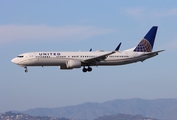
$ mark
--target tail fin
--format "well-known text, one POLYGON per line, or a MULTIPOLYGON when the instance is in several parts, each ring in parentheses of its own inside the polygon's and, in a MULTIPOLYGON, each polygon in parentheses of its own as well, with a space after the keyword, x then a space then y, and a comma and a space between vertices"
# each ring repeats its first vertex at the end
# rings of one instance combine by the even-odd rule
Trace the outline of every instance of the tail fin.
POLYGON ((157 26, 153 26, 145 36, 136 47, 134 50, 134 52, 151 52, 152 51, 155 39, 157 30, 159 28, 157 26))

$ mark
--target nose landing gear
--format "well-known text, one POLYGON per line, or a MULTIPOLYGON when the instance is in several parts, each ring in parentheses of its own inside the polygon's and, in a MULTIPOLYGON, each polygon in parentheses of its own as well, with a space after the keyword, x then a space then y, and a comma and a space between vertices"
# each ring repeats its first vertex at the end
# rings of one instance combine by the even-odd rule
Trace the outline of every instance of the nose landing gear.
POLYGON ((27 67, 23 67, 25 68, 25 72, 27 73, 28 71, 27 67))

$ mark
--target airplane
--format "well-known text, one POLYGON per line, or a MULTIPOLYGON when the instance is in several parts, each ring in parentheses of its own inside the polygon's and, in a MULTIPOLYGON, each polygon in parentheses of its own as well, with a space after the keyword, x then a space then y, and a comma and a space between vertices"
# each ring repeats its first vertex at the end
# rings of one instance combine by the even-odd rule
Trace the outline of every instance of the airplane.
POLYGON ((152 52, 158 26, 153 26, 139 43, 138 45, 130 49, 125 50, 123 51, 119 51, 121 44, 121 43, 117 46, 115 50, 107 52, 106 52, 102 50, 92 51, 92 47, 89 51, 84 52, 80 51, 76 52, 30 52, 21 54, 11 60, 11 62, 12 62, 20 66, 25 68, 25 72, 29 72, 28 71, 27 67, 30 66, 59 66, 61 70, 70 70, 75 68, 79 68, 83 67, 82 71, 85 72, 91 72, 92 70, 92 66, 112 66, 123 65, 137 62, 141 61, 142 62, 147 59, 151 58, 155 56, 160 52, 164 51, 165 50, 160 50, 153 52, 152 52))

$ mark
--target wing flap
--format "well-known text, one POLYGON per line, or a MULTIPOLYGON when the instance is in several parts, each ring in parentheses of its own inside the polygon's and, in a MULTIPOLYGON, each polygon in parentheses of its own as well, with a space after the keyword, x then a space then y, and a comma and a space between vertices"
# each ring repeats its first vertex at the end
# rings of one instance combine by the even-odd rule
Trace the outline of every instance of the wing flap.
POLYGON ((82 64, 91 65, 95 65, 101 61, 103 61, 110 55, 115 53, 119 51, 121 44, 120 42, 119 44, 114 51, 108 53, 95 57, 83 60, 82 59, 82 64))
POLYGON ((86 63, 89 64, 96 64, 98 62, 103 61, 110 55, 115 53, 117 51, 112 51, 112 52, 98 56, 96 57, 83 60, 82 62, 86 64, 86 63))

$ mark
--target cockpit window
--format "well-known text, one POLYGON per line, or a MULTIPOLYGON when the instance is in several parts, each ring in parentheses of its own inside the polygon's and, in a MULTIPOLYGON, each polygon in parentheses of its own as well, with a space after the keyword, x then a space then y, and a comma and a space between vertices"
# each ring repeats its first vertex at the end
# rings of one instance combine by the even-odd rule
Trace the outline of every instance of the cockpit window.
POLYGON ((22 58, 25 56, 18 56, 16 57, 22 58))

